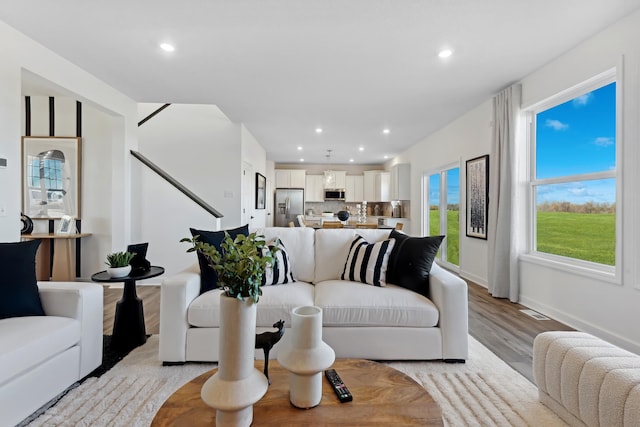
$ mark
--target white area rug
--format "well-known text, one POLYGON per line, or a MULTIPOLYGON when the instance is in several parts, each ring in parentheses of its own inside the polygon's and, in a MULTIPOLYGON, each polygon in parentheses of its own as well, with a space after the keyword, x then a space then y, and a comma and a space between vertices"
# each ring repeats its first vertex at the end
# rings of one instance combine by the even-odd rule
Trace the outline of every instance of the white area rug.
MULTIPOLYGON (((470 358, 466 364, 446 364, 442 362, 394 362, 386 364, 409 375, 425 387, 442 408, 445 425, 453 427, 468 426, 566 426, 562 421, 538 401, 536 387, 470 336, 470 358)), ((89 379, 71 391, 55 405, 28 426, 149 426, 155 414, 164 401, 176 390, 193 378, 215 367, 213 363, 163 367, 158 360, 158 336, 152 336, 145 345, 136 349, 102 377, 89 379)))

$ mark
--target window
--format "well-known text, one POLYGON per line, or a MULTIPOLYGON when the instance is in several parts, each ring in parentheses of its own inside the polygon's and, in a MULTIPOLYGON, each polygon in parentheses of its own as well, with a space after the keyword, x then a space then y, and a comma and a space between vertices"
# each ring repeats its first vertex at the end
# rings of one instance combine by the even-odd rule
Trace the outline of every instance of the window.
POLYGON ((446 237, 442 244, 439 252, 437 258, 442 261, 455 265, 459 265, 459 208, 460 190, 459 167, 451 167, 430 175, 426 178, 428 215, 425 215, 427 226, 424 228, 428 230, 428 235, 445 235, 446 237))
POLYGON ((615 75, 610 73, 560 99, 552 100, 542 107, 531 111, 532 126, 531 131, 532 162, 531 166, 532 230, 532 249, 534 253, 567 258, 567 262, 583 261, 609 266, 616 266, 616 192, 617 188, 616 91, 615 75))

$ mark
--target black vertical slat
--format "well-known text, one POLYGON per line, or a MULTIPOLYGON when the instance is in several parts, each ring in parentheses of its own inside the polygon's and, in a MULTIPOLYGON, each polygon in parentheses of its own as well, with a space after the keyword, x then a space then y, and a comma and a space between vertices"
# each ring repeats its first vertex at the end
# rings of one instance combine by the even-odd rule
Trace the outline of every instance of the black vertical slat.
POLYGON ((31 136, 31 100, 30 96, 25 96, 25 136, 31 136))
MULTIPOLYGON (((54 243, 53 239, 49 239, 50 258, 49 263, 50 263, 49 267, 49 271, 52 276, 53 267, 54 251, 54 243)), ((48 222, 49 234, 53 234, 55 230, 54 227, 54 220, 50 219, 48 222)), ((50 276, 47 280, 51 280, 50 276)))
POLYGON ((80 101, 76 101, 76 136, 78 137, 82 137, 82 104, 80 101))
MULTIPOLYGON (((76 247, 75 247, 76 269, 76 277, 80 277, 81 275, 81 238, 77 238, 76 240, 75 238, 75 243, 76 247)), ((77 219, 76 220, 76 227, 77 233, 81 233, 81 220, 77 219)))
POLYGON ((49 136, 55 136, 55 98, 53 97, 49 97, 49 136))

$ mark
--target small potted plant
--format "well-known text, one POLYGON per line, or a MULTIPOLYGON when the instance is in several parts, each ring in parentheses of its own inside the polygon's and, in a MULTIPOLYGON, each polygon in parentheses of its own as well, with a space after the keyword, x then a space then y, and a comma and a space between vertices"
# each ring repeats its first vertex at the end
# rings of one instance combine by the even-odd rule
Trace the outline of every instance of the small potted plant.
POLYGON ((189 242, 193 245, 187 252, 199 251, 207 257, 210 265, 217 273, 224 292, 220 292, 220 328, 219 343, 223 343, 219 354, 218 371, 203 384, 201 391, 201 397, 204 402, 217 410, 217 419, 240 419, 238 409, 228 409, 230 402, 237 403, 241 401, 246 405, 239 411, 246 411, 247 396, 231 390, 250 390, 255 399, 250 404, 252 413, 252 405, 266 393, 268 381, 264 375, 254 367, 257 304, 262 291, 260 286, 265 269, 273 263, 274 255, 279 249, 275 245, 266 250, 267 246, 263 236, 252 233, 247 236, 239 234, 234 241, 226 231, 220 252, 213 246, 198 240, 198 236, 182 239, 181 242, 189 242))
POLYGON ((111 278, 118 278, 127 276, 131 270, 130 260, 131 261, 135 254, 128 252, 115 252, 108 255, 107 254, 106 263, 108 267, 107 272, 111 278))

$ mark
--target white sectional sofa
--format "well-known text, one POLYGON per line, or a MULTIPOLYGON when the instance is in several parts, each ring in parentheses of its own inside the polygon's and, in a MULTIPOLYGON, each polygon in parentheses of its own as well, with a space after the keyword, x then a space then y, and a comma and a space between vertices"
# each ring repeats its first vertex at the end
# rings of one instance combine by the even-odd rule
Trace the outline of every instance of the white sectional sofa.
MULTIPOLYGON (((455 361, 467 360, 468 353, 468 312, 466 283, 459 277, 433 263, 430 276, 429 298, 407 289, 389 284, 385 287, 379 287, 339 279, 351 244, 357 233, 371 243, 383 240, 389 236, 390 230, 368 229, 314 229, 307 227, 274 227, 255 230, 269 240, 280 238, 289 255, 295 283, 262 287, 263 293, 257 306, 257 333, 272 329, 272 325, 280 319, 285 320, 285 328, 291 325, 291 310, 297 306, 314 305, 323 309, 323 340, 334 349, 338 358, 364 358, 376 360, 417 360, 440 359, 455 361)), ((200 294, 200 271, 196 262, 193 267, 163 281, 161 292, 159 359, 167 364, 195 361, 218 361, 219 315, 219 288, 200 294)), ((271 358, 277 357, 277 351, 280 346, 276 345, 270 353, 271 358)), ((285 331, 282 343, 289 338, 285 331)), ((264 357, 258 350, 255 357, 264 357)))
POLYGON ((14 426, 57 395, 102 364, 103 317, 103 289, 101 285, 86 283, 45 282, 38 284, 40 297, 46 316, 13 317, 0 320, 0 426, 14 426))

